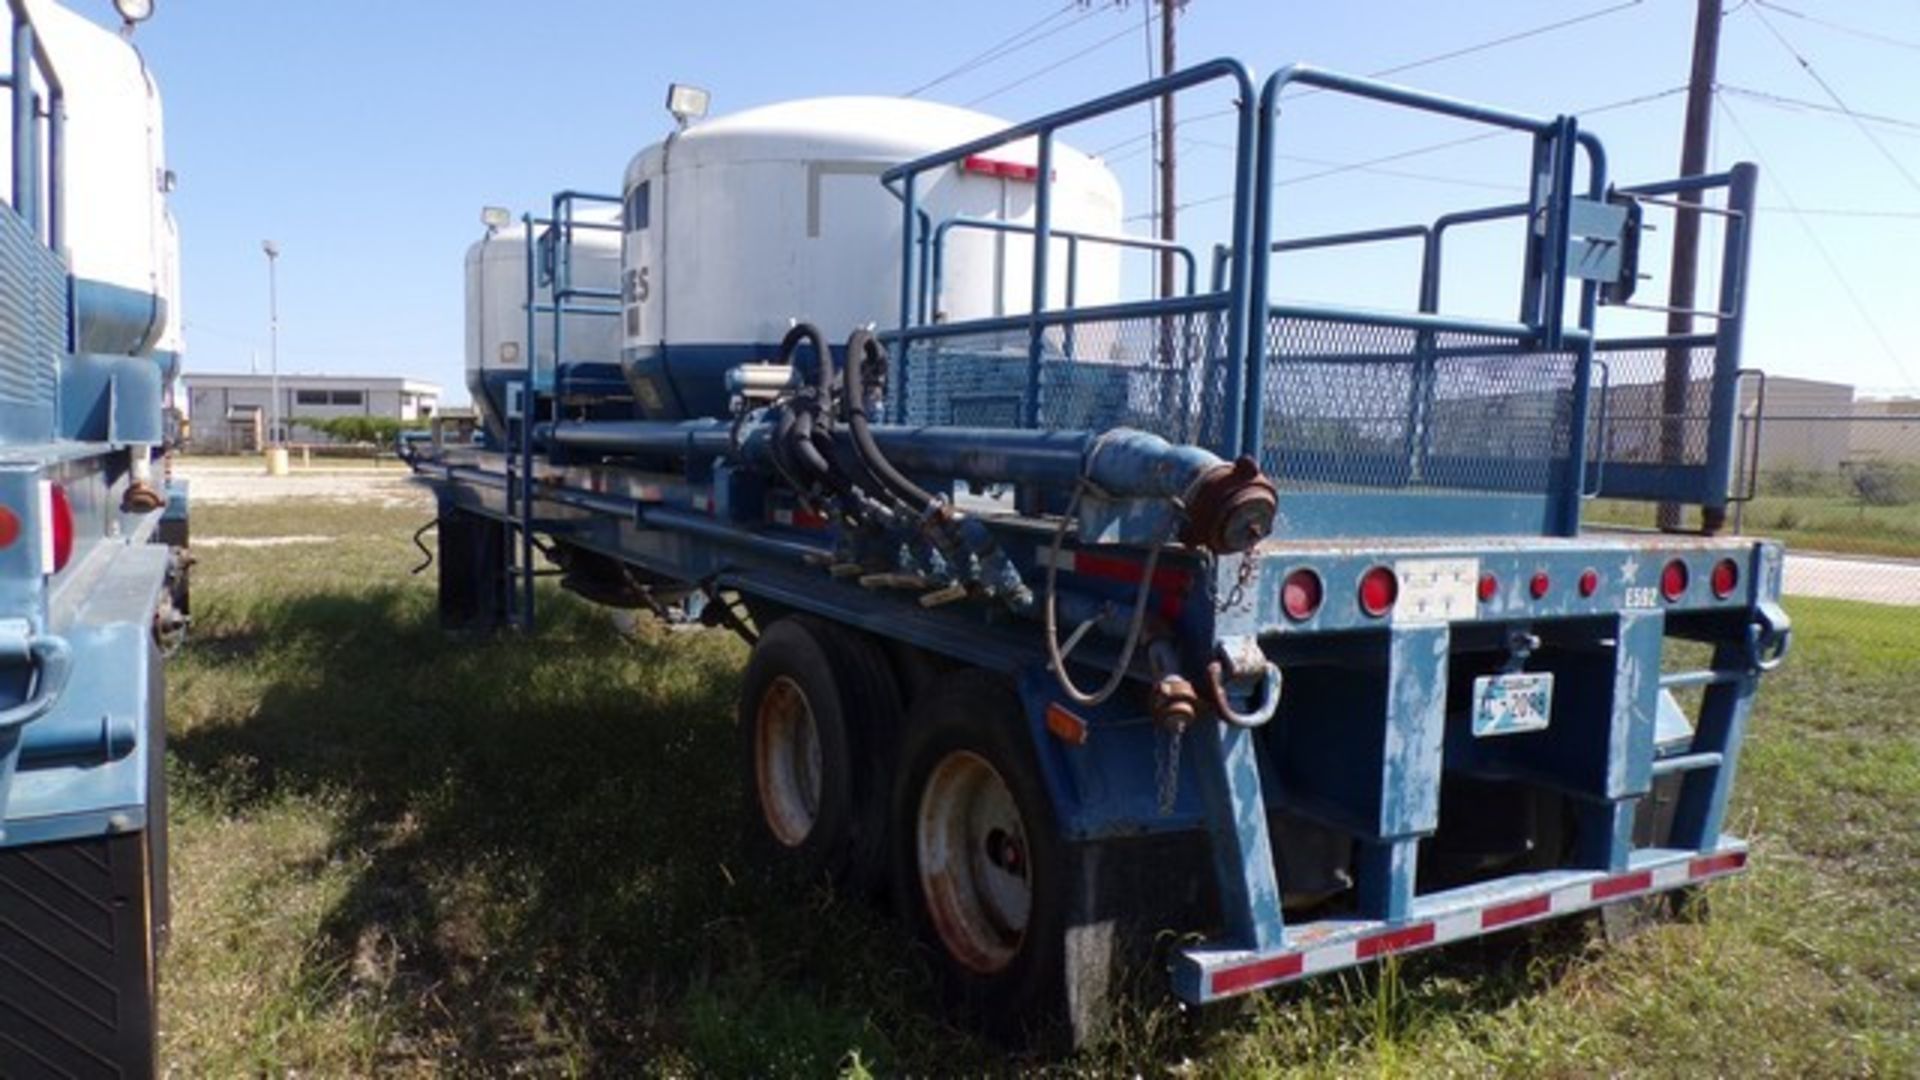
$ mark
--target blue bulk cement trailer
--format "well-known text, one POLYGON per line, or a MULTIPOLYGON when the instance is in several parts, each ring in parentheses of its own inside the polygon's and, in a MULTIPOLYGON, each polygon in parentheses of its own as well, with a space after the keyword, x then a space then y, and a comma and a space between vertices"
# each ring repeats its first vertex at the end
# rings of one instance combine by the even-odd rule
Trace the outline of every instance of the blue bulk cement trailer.
POLYGON ((490 231, 468 258, 470 383, 487 422, 478 437, 413 438, 404 449, 437 492, 442 620, 456 628, 532 625, 535 576, 551 574, 590 600, 731 627, 753 644, 739 703, 742 772, 765 848, 798 869, 889 897, 936 957, 956 1003, 991 1030, 1098 1032, 1119 974, 1168 941, 1172 992, 1196 1004, 1533 922, 1682 890, 1745 868, 1748 848, 1722 828, 1744 726, 1760 679, 1787 651, 1778 545, 1716 536, 1583 531, 1582 504, 1594 496, 1693 503, 1714 526, 1736 486, 1735 405, 1755 170, 1616 186, 1600 141, 1569 116, 1535 117, 1296 65, 1258 84, 1242 64, 1220 59, 1015 126, 929 103, 847 99, 789 103, 689 126, 635 157, 617 194, 559 193, 543 217, 488 212, 490 231), (1469 208, 1420 225, 1280 240, 1280 95, 1304 87, 1528 139, 1517 204, 1469 208), (1217 89, 1235 126, 1222 243, 1211 253, 1121 233, 1120 187, 1102 162, 1068 145, 1074 127, 1202 86, 1217 89), (1601 323, 1629 318, 1644 214, 1714 215, 1720 303, 1662 334, 1608 337, 1601 323), (1399 311, 1276 302, 1293 252, 1391 241, 1417 246, 1419 289, 1399 311), (1450 314, 1441 304, 1445 242, 1481 222, 1509 222, 1519 307, 1511 320, 1450 314), (1173 260, 1173 295, 1128 300, 1118 256, 1135 248, 1173 260))
MULTIPOLYGON (((159 99, 140 56, 125 38, 47 0, 7 0, 11 63, 4 83, 11 116, 7 204, 0 217, 0 1075, 143 1076, 154 1068, 155 963, 168 927, 162 659, 186 626, 186 491, 165 478, 170 392, 179 358, 177 242, 166 202, 173 178, 162 157, 159 99)), ((129 28, 151 5, 119 4, 129 28)))

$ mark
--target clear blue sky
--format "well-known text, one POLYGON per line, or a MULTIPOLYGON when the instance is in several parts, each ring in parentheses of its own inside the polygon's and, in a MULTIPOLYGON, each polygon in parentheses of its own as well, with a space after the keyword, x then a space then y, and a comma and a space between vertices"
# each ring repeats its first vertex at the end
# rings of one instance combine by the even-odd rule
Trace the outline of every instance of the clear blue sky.
MULTIPOLYGON (((281 243, 282 371, 402 373, 434 380, 462 398, 461 258, 484 203, 530 208, 559 186, 614 190, 631 154, 664 134, 663 86, 675 78, 711 88, 716 114, 795 96, 900 92, 922 84, 1058 11, 1036 43, 935 86, 924 95, 1017 119, 1139 80, 1148 63, 1141 2, 1064 13, 1065 0, 634 3, 629 0, 256 2, 162 0, 136 37, 163 88, 184 248, 189 370, 245 370, 256 347, 266 361, 264 237, 281 243)), ((1825 104, 1833 99, 1767 28, 1771 26, 1853 110, 1905 122, 1867 122, 1871 138, 1845 117, 1726 91, 1715 117, 1715 162, 1764 161, 1747 362, 1887 393, 1920 390, 1920 7, 1909 0, 1729 0, 1719 75, 1724 86, 1825 104)), ((1545 114, 1670 92, 1686 81, 1692 0, 1530 0, 1523 2, 1192 0, 1179 25, 1183 62, 1229 54, 1264 72, 1294 60, 1368 73, 1600 11, 1578 24, 1395 75, 1408 84, 1545 114)), ((1469 144, 1288 186, 1280 234, 1418 220, 1444 209, 1508 200, 1523 176, 1518 139, 1469 144)), ((1283 136, 1286 175, 1323 172, 1325 163, 1374 159, 1460 135, 1459 127, 1412 123, 1318 95, 1290 105, 1283 136)), ((1592 115, 1584 125, 1608 140, 1617 179, 1649 179, 1675 172, 1683 98, 1671 94, 1592 115)), ((1290 265, 1291 293, 1375 304, 1408 297, 1410 252, 1290 265)), ((1508 246, 1462 244, 1448 306, 1506 311, 1508 246)), ((1182 203, 1226 190, 1223 121, 1182 126, 1182 203)), ((1143 111, 1069 139, 1095 151, 1146 131, 1143 111)), ((1110 153, 1127 184, 1130 212, 1146 210, 1146 154, 1110 153)), ((1182 237, 1204 236, 1217 225, 1218 203, 1182 212, 1182 237)), ((67 0, 108 22, 107 0, 67 0)), ((1218 106, 1218 97, 1181 102, 1189 116, 1218 106)))

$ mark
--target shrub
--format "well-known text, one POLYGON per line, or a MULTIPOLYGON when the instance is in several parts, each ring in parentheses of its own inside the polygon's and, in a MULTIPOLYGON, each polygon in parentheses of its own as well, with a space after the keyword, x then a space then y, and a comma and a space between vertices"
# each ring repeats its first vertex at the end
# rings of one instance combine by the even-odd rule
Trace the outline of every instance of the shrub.
POLYGON ((1920 500, 1920 471, 1910 468, 1902 468, 1883 462, 1863 462, 1852 466, 1848 475, 1856 500, 1865 506, 1895 507, 1909 505, 1920 500))
POLYGON ((1763 490, 1766 494, 1789 497, 1818 495, 1831 490, 1832 483, 1831 479, 1810 468, 1792 465, 1780 465, 1764 469, 1761 477, 1763 490))

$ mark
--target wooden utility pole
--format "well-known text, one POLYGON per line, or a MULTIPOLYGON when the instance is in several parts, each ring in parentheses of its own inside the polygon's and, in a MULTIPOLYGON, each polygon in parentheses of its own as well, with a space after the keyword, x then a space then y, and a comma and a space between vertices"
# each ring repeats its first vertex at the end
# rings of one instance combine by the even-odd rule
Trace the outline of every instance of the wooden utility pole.
MULTIPOLYGON (((1680 166, 1682 177, 1701 175, 1706 171, 1721 19, 1721 0, 1697 0, 1692 60, 1687 97, 1680 166)), ((1686 335, 1692 332, 1700 230, 1700 213, 1684 209, 1676 212, 1669 295, 1668 335, 1686 335)), ((1662 398, 1661 460, 1671 465, 1682 462, 1686 451, 1689 405, 1693 381, 1691 347, 1671 347, 1666 354, 1662 398)), ((1683 526, 1683 504, 1662 501, 1658 511, 1658 526, 1665 531, 1677 531, 1683 526)), ((1724 525, 1724 511, 1703 510, 1703 530, 1714 533, 1724 525)), ((1698 205, 1698 192, 1682 192, 1678 197, 1681 202, 1698 205)))
MULTIPOLYGON (((1160 213, 1159 236, 1164 241, 1174 241, 1176 232, 1176 171, 1175 106, 1174 95, 1166 94, 1161 99, 1160 131, 1159 190, 1160 213)), ((1186 0, 1160 0, 1161 16, 1161 76, 1169 75, 1176 70, 1175 15, 1186 0)), ((1160 254, 1160 297, 1167 298, 1175 295, 1175 255, 1170 249, 1160 254)))

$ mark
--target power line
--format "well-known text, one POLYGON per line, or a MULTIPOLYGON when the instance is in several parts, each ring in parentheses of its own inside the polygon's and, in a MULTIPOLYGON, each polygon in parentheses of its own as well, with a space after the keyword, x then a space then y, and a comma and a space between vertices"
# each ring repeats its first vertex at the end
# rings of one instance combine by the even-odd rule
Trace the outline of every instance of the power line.
POLYGON ((1814 81, 1841 112, 1850 118, 1861 133, 1916 192, 1920 192, 1920 177, 1916 177, 1879 139, 1854 110, 1847 105, 1833 88, 1814 68, 1810 62, 1768 20, 1763 9, 1766 5, 1756 3, 1752 8, 1754 16, 1768 32, 1800 65, 1803 70, 1814 81))
POLYGON ((1920 51, 1920 41, 1909 40, 1878 32, 1855 27, 1814 16, 1765 0, 1750 0, 1757 6, 1843 34, 1907 50, 1920 51))
POLYGON ((1879 124, 1920 134, 1920 121, 1882 114, 1856 112, 1850 113, 1830 104, 1724 83, 1717 84, 1717 89, 1761 104, 1794 111, 1804 110, 1818 112, 1826 115, 1879 124))
POLYGON ((1759 209, 1769 211, 1786 209, 1804 216, 1809 216, 1887 220, 1913 220, 1920 221, 1920 211, 1873 208, 1811 208, 1801 207, 1793 208, 1769 206, 1763 206, 1759 209))
POLYGON ((1905 365, 1815 230, 1808 222, 1781 178, 1724 96, 1716 95, 1716 103, 1759 161, 1764 175, 1780 195, 1785 206, 1803 231, 1835 281, 1892 365, 1909 387, 1916 385, 1905 365))
MULTIPOLYGON (((964 102, 965 107, 971 107, 1001 95, 1055 71, 1094 52, 1106 47, 1135 32, 1135 27, 1129 26, 1086 47, 1032 71, 993 90, 964 102)), ((1111 2, 1106 7, 1115 6, 1111 2)))
MULTIPOLYGON (((1507 129, 1493 129, 1355 162, 1336 163, 1323 170, 1280 179, 1273 186, 1277 188, 1296 185, 1351 172, 1371 171, 1374 167, 1461 146, 1497 138, 1516 133, 1507 129)), ((1591 115, 1659 100, 1685 92, 1688 87, 1678 86, 1579 110, 1576 115, 1591 115)), ((1230 191, 1179 204, 1175 210, 1184 210, 1230 200, 1235 195, 1230 191)), ((1141 219, 1138 214, 1126 219, 1132 221, 1141 219)))
POLYGON ((1048 38, 1076 24, 1089 16, 1098 12, 1101 8, 1093 8, 1083 13, 1080 19, 1072 20, 1045 33, 1037 32, 1080 6, 1079 0, 1069 0, 1063 6, 1039 21, 1015 33, 937 77, 904 93, 904 97, 916 97, 928 90, 947 82, 976 68, 1003 58, 1048 38))
MULTIPOLYGON (((1644 0, 1624 0, 1611 5, 1550 23, 1424 57, 1367 73, 1370 78, 1383 78, 1471 55, 1553 32, 1616 13, 1641 4, 1644 0)), ((1180 125, 1196 123, 1234 114, 1236 109, 1229 107, 1196 115, 1180 125)), ((1095 152, 1094 156, 1104 158, 1112 151, 1140 141, 1144 136, 1134 136, 1095 152)), ((1301 87, 1282 95, 1282 101, 1324 92, 1320 87, 1301 87)))

